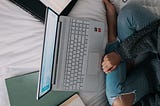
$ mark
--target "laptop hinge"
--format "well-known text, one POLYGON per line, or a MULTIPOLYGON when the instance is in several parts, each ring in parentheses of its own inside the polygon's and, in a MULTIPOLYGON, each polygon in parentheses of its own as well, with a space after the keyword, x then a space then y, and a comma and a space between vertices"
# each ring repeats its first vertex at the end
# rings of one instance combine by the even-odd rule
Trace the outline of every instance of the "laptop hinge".
POLYGON ((52 83, 55 85, 57 83, 57 79, 58 73, 57 72, 58 64, 59 52, 59 48, 60 42, 61 32, 62 22, 58 22, 57 33, 56 42, 55 55, 54 63, 55 63, 53 66, 53 79, 52 83))

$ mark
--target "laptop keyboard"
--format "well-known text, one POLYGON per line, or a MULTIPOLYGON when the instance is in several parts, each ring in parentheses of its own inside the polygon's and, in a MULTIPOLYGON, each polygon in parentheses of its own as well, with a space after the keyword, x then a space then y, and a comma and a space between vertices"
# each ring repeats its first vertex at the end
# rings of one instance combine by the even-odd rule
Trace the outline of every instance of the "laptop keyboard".
POLYGON ((86 65, 83 65, 86 63, 82 62, 89 56, 87 56, 88 50, 88 36, 87 31, 89 28, 89 22, 75 19, 71 19, 70 29, 68 41, 67 50, 66 63, 64 77, 64 88, 67 90, 77 90, 81 89, 84 85, 84 80, 86 72, 86 65))

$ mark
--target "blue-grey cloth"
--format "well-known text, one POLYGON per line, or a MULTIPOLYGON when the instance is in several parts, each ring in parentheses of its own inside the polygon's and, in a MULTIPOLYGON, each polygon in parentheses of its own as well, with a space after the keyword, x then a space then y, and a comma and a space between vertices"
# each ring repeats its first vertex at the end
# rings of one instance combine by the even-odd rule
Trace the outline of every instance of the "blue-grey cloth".
POLYGON ((127 74, 126 64, 126 60, 127 61, 133 60, 138 63, 142 62, 143 64, 144 58, 145 60, 144 54, 149 52, 160 53, 158 47, 158 39, 160 38, 156 37, 160 34, 158 32, 158 28, 160 21, 158 20, 158 16, 157 16, 145 8, 139 5, 132 4, 128 4, 119 12, 118 19, 117 27, 118 31, 118 37, 121 41, 116 41, 108 44, 106 47, 106 54, 110 53, 110 52, 114 51, 120 54, 124 61, 122 61, 116 69, 110 73, 109 72, 106 76, 106 95, 111 106, 113 104, 114 100, 122 95, 130 93, 134 93, 135 95, 135 100, 133 104, 137 102, 143 97, 151 92, 152 89, 149 84, 150 84, 147 76, 147 72, 153 70, 147 70, 144 65, 138 65, 131 73, 127 74))

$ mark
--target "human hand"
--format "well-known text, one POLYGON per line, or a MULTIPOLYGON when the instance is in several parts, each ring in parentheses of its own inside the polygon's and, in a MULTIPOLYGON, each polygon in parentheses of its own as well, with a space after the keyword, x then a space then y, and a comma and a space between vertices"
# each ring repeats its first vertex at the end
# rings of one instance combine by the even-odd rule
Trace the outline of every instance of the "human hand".
POLYGON ((116 70, 116 68, 120 63, 121 59, 120 55, 114 52, 112 52, 110 53, 104 56, 106 57, 103 58, 102 67, 103 71, 106 73, 108 73, 114 70, 115 68, 116 70))

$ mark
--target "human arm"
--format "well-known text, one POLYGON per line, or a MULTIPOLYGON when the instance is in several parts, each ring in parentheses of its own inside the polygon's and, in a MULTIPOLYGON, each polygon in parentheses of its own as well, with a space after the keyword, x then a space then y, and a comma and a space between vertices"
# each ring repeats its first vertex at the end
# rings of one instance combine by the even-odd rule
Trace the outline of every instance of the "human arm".
POLYGON ((139 31, 134 33, 134 34, 127 38, 123 41, 110 53, 106 55, 102 64, 102 66, 106 64, 111 67, 115 67, 113 68, 107 69, 109 68, 103 68, 105 72, 109 72, 113 71, 112 69, 116 68, 119 64, 122 59, 126 61, 126 62, 133 61, 137 56, 148 52, 153 53, 160 53, 160 50, 157 48, 160 48, 160 20, 153 22, 149 25, 139 31), (158 30, 159 27, 159 32, 158 30))
MULTIPOLYGON (((115 69, 116 67, 117 66, 112 66, 110 63, 111 60, 114 65, 114 60, 113 62, 110 58, 109 59, 110 55, 108 57, 109 50, 112 51, 112 49, 116 47, 117 45, 117 41, 116 43, 117 37, 116 39, 117 33, 117 14, 116 10, 114 6, 110 1, 111 0, 103 0, 104 4, 106 8, 106 16, 108 28, 107 26, 108 30, 106 31, 108 32, 108 36, 107 40, 108 38, 108 43, 106 48, 108 52, 106 52, 107 55, 103 58, 102 67, 104 72, 107 72, 115 69)), ((114 53, 113 54, 114 56, 114 53)))
MULTIPOLYGON (((159 21, 155 21, 157 22, 154 22, 142 29, 138 31, 137 31, 132 35, 120 43, 119 47, 117 47, 113 49, 106 53, 107 55, 111 53, 110 52, 114 51, 115 52, 114 55, 116 52, 118 56, 119 54, 121 58, 127 62, 130 60, 134 60, 138 55, 148 52, 157 53, 158 51, 157 52, 158 47, 157 44, 158 46, 157 38, 160 38, 157 35, 157 30, 160 22, 159 21)), ((113 58, 115 57, 112 55, 110 55, 112 59, 117 61, 117 58, 113 58)), ((109 65, 110 67, 112 66, 110 65, 109 65)), ((107 50, 109 50, 108 48, 107 50)), ((108 59, 107 60, 108 62, 108 59)))
POLYGON ((120 55, 122 59, 127 61, 132 60, 134 60, 138 55, 143 54, 149 52, 153 53, 157 53, 159 52, 158 49, 160 45, 157 43, 160 42, 160 40, 158 40, 160 37, 160 33, 158 33, 158 27, 160 30, 159 26, 160 28, 160 20, 157 20, 153 22, 140 30, 136 32, 132 35, 128 37, 128 38, 121 42, 119 46, 115 51, 120 55))
POLYGON ((111 0, 103 0, 106 10, 106 15, 107 23, 108 31, 107 29, 108 33, 108 41, 109 43, 112 42, 116 41, 117 31, 117 12, 115 6, 109 1, 111 0))

